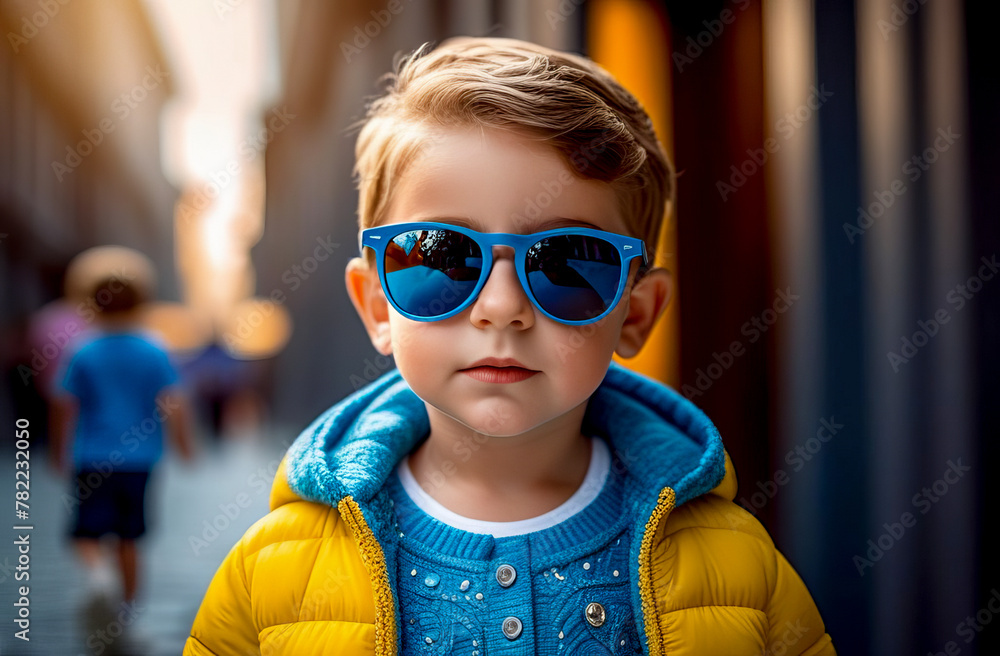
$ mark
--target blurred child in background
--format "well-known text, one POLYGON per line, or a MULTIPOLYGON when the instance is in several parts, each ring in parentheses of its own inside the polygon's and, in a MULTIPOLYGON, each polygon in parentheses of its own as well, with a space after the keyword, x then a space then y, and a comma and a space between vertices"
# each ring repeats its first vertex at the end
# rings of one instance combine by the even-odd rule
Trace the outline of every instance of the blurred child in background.
POLYGON ((66 470, 67 458, 72 466, 73 483, 68 503, 74 512, 70 534, 88 575, 87 622, 98 622, 121 603, 132 603, 137 596, 139 563, 137 541, 146 531, 145 500, 149 475, 163 454, 163 423, 181 457, 188 462, 193 455, 188 406, 178 387, 178 376, 165 350, 144 333, 139 322, 141 307, 150 293, 147 280, 110 273, 98 277, 86 302, 94 310, 93 331, 73 345, 64 356, 62 373, 56 381, 50 449, 53 466, 61 472, 66 470), (117 569, 107 562, 102 537, 113 535, 117 569))

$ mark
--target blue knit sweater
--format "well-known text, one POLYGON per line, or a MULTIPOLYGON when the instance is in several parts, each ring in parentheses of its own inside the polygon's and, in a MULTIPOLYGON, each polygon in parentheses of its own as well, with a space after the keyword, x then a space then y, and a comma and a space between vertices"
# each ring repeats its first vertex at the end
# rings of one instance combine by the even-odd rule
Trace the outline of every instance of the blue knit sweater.
POLYGON ((632 525, 631 510, 624 502, 624 479, 619 462, 613 463, 597 496, 566 520, 536 531, 498 538, 480 532, 472 533, 448 525, 425 513, 409 495, 397 475, 390 478, 388 486, 401 535, 398 556, 397 578, 404 656, 426 656, 445 653, 490 654, 523 653, 526 644, 539 654, 619 654, 633 656, 641 650, 630 598, 628 555, 632 525), (506 565, 517 577, 507 586, 500 585, 495 572, 506 565), (503 635, 503 622, 514 617, 517 636, 503 635), (604 615, 586 620, 586 608, 598 603, 604 615))

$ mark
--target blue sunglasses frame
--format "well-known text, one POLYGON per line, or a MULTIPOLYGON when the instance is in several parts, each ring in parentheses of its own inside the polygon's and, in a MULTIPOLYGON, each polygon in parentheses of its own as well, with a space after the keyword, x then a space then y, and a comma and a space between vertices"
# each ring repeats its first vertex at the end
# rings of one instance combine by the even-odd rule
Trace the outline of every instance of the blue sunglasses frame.
POLYGON ((613 310, 620 301, 627 283, 632 260, 642 257, 639 274, 648 266, 648 254, 643 240, 636 238, 595 229, 576 227, 562 228, 526 234, 502 233, 483 233, 460 226, 436 222, 413 222, 389 224, 362 230, 360 237, 360 250, 363 256, 365 248, 372 248, 376 257, 376 265, 381 285, 387 299, 397 312, 412 320, 426 322, 444 320, 462 312, 477 299, 492 271, 494 246, 500 245, 513 247, 515 268, 518 278, 527 297, 542 314, 553 320, 566 325, 584 325, 597 322, 613 310), (393 298, 386 280, 385 265, 385 251, 394 238, 406 232, 424 230, 445 230, 457 232, 473 240, 480 248, 483 260, 480 276, 473 290, 465 300, 452 309, 441 314, 429 316, 416 315, 400 307, 393 298), (620 259, 620 274, 617 289, 613 300, 601 314, 581 320, 567 320, 554 315, 544 309, 532 291, 529 283, 525 266, 530 248, 544 239, 566 235, 590 237, 602 240, 612 245, 617 249, 620 259))

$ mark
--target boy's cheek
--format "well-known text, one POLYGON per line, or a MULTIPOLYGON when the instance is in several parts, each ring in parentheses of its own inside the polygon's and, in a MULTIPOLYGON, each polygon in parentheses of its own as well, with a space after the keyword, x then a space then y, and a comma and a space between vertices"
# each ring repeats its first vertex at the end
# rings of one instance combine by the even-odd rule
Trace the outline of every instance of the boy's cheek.
POLYGON ((391 340, 391 352, 398 366, 409 382, 411 375, 427 380, 448 374, 450 369, 463 367, 462 358, 471 356, 479 341, 473 333, 475 329, 469 324, 467 316, 459 315, 442 321, 424 322, 410 320, 390 309, 390 318, 387 325, 391 340))
POLYGON ((392 341, 390 329, 388 323, 381 323, 375 330, 375 334, 372 338, 373 347, 383 356, 387 356, 392 354, 394 349, 392 341))
POLYGON ((427 324, 412 321, 400 315, 390 307, 388 311, 389 315, 386 321, 383 325, 386 337, 389 342, 389 352, 399 359, 405 361, 421 361, 423 352, 434 351, 423 337, 423 329, 427 324))

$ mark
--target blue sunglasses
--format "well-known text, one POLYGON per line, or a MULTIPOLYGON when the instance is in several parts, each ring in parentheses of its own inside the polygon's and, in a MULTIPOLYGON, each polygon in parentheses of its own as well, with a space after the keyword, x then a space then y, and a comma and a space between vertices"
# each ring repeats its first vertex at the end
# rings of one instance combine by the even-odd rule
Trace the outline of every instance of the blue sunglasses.
POLYGON ((569 227, 528 234, 482 233, 459 226, 433 222, 390 224, 361 231, 361 249, 374 249, 381 284, 388 300, 399 313, 414 321, 437 321, 456 315, 473 303, 486 283, 493 265, 493 245, 513 246, 516 273, 529 299, 544 315, 563 324, 582 325, 599 321, 617 305, 626 286, 631 260, 641 257, 640 273, 647 266, 647 253, 642 239, 586 228, 569 227))

